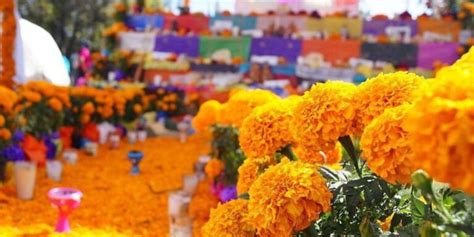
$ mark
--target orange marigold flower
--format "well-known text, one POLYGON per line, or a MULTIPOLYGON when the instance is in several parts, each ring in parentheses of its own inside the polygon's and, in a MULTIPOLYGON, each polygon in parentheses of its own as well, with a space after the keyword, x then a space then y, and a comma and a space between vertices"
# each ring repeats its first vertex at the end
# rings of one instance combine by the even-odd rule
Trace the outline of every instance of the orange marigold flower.
POLYGON ((385 112, 376 118, 365 128, 360 141, 360 145, 363 152, 362 156, 367 162, 368 167, 375 173, 389 182, 393 184, 398 183, 409 183, 411 179, 411 175, 418 167, 414 166, 413 154, 408 139, 408 132, 402 128, 402 121, 411 107, 408 103, 400 106, 385 110, 385 112))
POLYGON ((311 146, 305 145, 298 145, 294 147, 294 152, 298 159, 302 161, 307 163, 318 164, 323 164, 332 165, 340 163, 342 159, 342 147, 339 142, 335 144, 337 145, 330 146, 323 151, 317 149, 311 146))
POLYGON ((359 85, 355 97, 355 106, 356 110, 355 125, 355 135, 361 135, 365 127, 376 117, 383 113, 385 109, 398 106, 404 103, 408 103, 413 101, 413 91, 419 87, 423 83, 424 79, 416 74, 404 72, 388 73, 387 75, 382 73, 375 77, 371 78, 359 85))
POLYGON ((86 124, 90 122, 90 115, 86 114, 82 114, 80 117, 80 120, 81 124, 86 124))
POLYGON ((2 140, 7 140, 11 139, 12 134, 11 134, 10 130, 9 130, 5 128, 1 128, 0 131, 0 138, 4 139, 2 140))
POLYGON ((13 91, 3 86, 0 86, 0 107, 4 112, 8 113, 12 112, 13 109, 16 102, 17 102, 18 98, 17 94, 13 91))
POLYGON ((40 101, 42 97, 41 98, 41 94, 38 93, 33 91, 22 91, 21 93, 22 97, 23 97, 27 100, 31 102, 32 102, 36 103, 40 101))
POLYGON ((228 236, 251 237, 255 236, 255 229, 252 224, 248 216, 249 209, 247 200, 237 199, 228 202, 224 204, 220 204, 216 209, 211 210, 210 218, 208 222, 204 225, 202 229, 202 233, 203 237, 224 236, 228 236))
POLYGON ((249 215, 251 220, 255 225, 258 235, 263 237, 278 236, 290 236, 295 232, 306 228, 314 221, 319 219, 321 213, 330 211, 331 208, 330 203, 332 195, 328 188, 324 179, 319 173, 316 165, 295 161, 291 162, 284 157, 280 163, 267 169, 264 173, 260 175, 250 188, 249 193, 250 198, 249 203, 249 215))
POLYGON ((198 112, 192 121, 192 124, 195 129, 200 132, 206 131, 209 127, 217 122, 217 117, 222 106, 218 101, 214 100, 208 100, 201 105, 198 112))
POLYGON ((256 107, 270 102, 279 99, 279 97, 269 91, 257 89, 256 90, 244 91, 240 91, 231 96, 227 103, 225 103, 220 111, 219 119, 219 123, 227 125, 231 125, 239 127, 243 121, 252 111, 256 107))
POLYGON ((133 106, 133 110, 136 114, 140 114, 142 111, 142 106, 140 104, 136 104, 133 106))
POLYGON ((314 148, 318 151, 333 148, 339 137, 349 135, 352 130, 352 125, 355 114, 353 103, 353 98, 356 88, 353 84, 334 81, 333 82, 319 83, 313 86, 310 91, 306 92, 299 103, 296 106, 293 112, 293 118, 290 124, 296 144, 314 148))
POLYGON ((6 121, 4 116, 2 115, 0 115, 0 127, 4 126, 5 125, 5 121, 6 121))
POLYGON ((238 177, 237 188, 238 195, 248 192, 248 191, 260 173, 261 173, 270 165, 274 164, 274 160, 270 157, 264 157, 258 158, 246 159, 242 165, 238 169, 239 176, 238 177))
POLYGON ((89 101, 90 102, 88 102, 82 106, 82 112, 88 115, 90 115, 94 113, 95 109, 95 108, 93 103, 89 101))
POLYGON ((212 159, 206 164, 205 169, 205 171, 207 175, 211 178, 214 178, 220 175, 224 168, 224 166, 223 162, 217 159, 212 159))
POLYGON ((413 108, 408 111, 403 127, 410 134, 409 142, 414 153, 414 159, 418 166, 429 173, 434 179, 451 184, 452 188, 463 190, 472 195, 474 194, 474 180, 473 165, 474 143, 474 84, 472 80, 474 73, 470 75, 471 80, 465 80, 466 78, 456 73, 442 79, 431 80, 420 88, 416 93, 417 97, 413 108))
POLYGON ((294 103, 288 102, 284 100, 276 100, 276 101, 257 107, 245 118, 239 131, 239 142, 243 151, 247 157, 251 157, 272 156, 279 150, 293 142, 292 135, 290 129, 290 122, 293 116, 292 110, 294 103))
POLYGON ((52 108, 54 111, 58 112, 62 111, 63 107, 63 106, 60 100, 56 98, 52 98, 48 100, 48 106, 52 108))

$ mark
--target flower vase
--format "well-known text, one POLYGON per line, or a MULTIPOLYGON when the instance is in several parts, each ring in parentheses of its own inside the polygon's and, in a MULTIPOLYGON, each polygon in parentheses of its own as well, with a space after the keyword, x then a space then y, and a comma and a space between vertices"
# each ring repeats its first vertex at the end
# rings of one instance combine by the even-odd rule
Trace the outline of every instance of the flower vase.
POLYGON ((58 233, 65 233, 70 232, 69 222, 68 218, 72 211, 78 207, 81 201, 83 194, 79 190, 70 188, 52 188, 48 193, 49 200, 53 207, 55 207, 59 212, 58 218, 55 230, 58 233))
POLYGON ((137 140, 137 137, 138 135, 136 131, 131 131, 130 129, 127 133, 127 137, 130 144, 135 144, 137 140))
POLYGON ((56 160, 48 160, 46 163, 46 170, 48 178, 58 182, 59 181, 61 180, 62 168, 62 164, 60 161, 56 160))
POLYGON ((118 149, 120 145, 120 135, 116 134, 112 134, 109 139, 110 141, 110 147, 113 149, 118 149))
POLYGON ((181 216, 179 217, 171 217, 170 220, 170 237, 192 237, 192 219, 188 216, 181 216))
POLYGON ((33 198, 35 184, 36 178, 36 171, 37 167, 36 163, 29 162, 23 161, 15 162, 14 169, 14 176, 16 185, 16 189, 17 197, 24 200, 29 200, 33 198))
POLYGON ((137 132, 137 135, 138 141, 143 142, 146 140, 147 136, 147 131, 145 130, 141 130, 137 132))
POLYGON ((69 150, 65 150, 63 154, 63 158, 67 163, 75 165, 78 159, 78 156, 77 151, 72 149, 67 149, 69 150))
POLYGON ((94 142, 89 142, 85 145, 86 153, 89 155, 95 157, 97 155, 98 151, 98 144, 94 142))
POLYGON ((131 174, 133 175, 137 175, 140 173, 139 166, 138 166, 141 161, 143 158, 143 153, 140 151, 130 151, 128 154, 128 158, 131 162, 132 163, 132 167, 131 174))
POLYGON ((189 213, 188 212, 189 206, 191 199, 190 195, 182 190, 178 190, 180 191, 171 192, 168 197, 168 213, 170 217, 175 217, 173 218, 185 216, 189 213))
POLYGON ((179 133, 180 142, 182 143, 186 143, 187 139, 187 130, 189 127, 188 123, 184 122, 179 122, 177 126, 179 133))
POLYGON ((183 191, 189 195, 192 196, 194 193, 198 184, 199 180, 199 176, 195 174, 190 174, 192 175, 184 175, 183 178, 183 191))

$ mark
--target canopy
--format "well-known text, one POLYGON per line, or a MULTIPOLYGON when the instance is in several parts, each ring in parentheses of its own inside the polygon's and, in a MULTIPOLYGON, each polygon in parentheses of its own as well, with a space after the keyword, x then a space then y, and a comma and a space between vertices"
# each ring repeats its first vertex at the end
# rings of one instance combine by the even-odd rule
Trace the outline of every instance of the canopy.
POLYGON ((19 24, 20 33, 18 43, 19 43, 20 53, 16 54, 16 63, 19 64, 17 68, 23 69, 23 73, 18 73, 16 79, 18 83, 22 84, 28 81, 35 80, 44 80, 60 86, 66 86, 70 85, 70 79, 60 50, 52 36, 44 29, 24 19, 20 19, 19 24))

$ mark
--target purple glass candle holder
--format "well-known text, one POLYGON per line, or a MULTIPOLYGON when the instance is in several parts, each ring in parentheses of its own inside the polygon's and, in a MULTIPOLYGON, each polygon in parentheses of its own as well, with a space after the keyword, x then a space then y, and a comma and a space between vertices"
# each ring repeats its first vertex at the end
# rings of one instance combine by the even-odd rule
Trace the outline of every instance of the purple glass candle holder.
POLYGON ((128 152, 128 158, 131 162, 132 163, 132 167, 131 174, 133 175, 137 175, 140 173, 139 164, 141 161, 143 157, 143 152, 134 150, 128 152))
POLYGON ((80 191, 76 189, 63 187, 55 188, 49 190, 48 195, 51 204, 54 208, 58 209, 59 213, 55 231, 59 233, 65 233, 70 232, 70 227, 68 218, 72 211, 78 207, 81 201, 83 195, 80 191))

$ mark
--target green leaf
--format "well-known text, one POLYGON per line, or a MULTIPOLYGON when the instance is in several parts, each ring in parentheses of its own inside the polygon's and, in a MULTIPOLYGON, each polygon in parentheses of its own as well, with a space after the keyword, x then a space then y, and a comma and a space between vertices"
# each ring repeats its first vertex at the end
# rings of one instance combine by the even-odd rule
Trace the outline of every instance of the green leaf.
POLYGON ((239 194, 238 199, 250 200, 249 199, 250 197, 248 193, 244 193, 240 195, 239 194))
POLYGON ((362 237, 374 237, 379 236, 375 227, 374 224, 371 223, 370 218, 366 216, 362 221, 362 222, 359 227, 360 233, 362 237))
POLYGON ((420 221, 424 220, 426 215, 425 208, 426 205, 421 201, 413 195, 411 197, 411 209, 412 217, 415 223, 419 223, 420 221))

